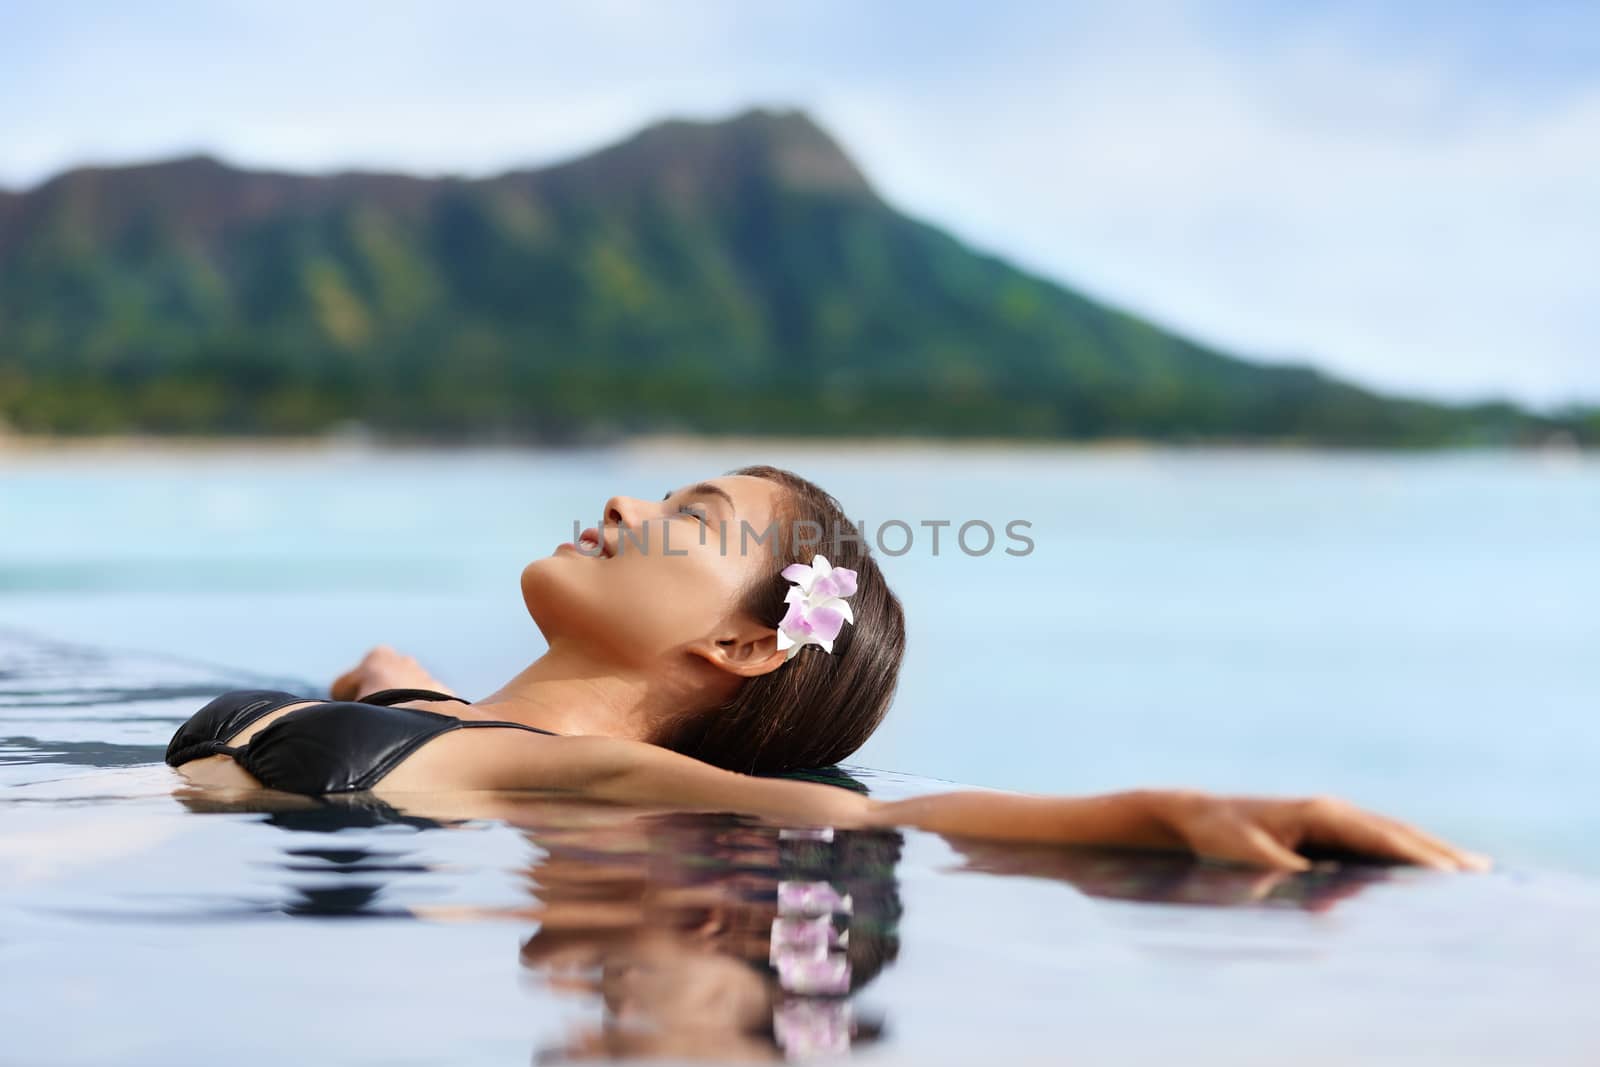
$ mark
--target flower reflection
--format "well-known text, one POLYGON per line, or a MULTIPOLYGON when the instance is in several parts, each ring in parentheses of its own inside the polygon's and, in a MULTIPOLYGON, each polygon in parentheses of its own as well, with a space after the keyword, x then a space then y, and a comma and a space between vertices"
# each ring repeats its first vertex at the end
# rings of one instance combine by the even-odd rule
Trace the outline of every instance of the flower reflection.
POLYGON ((522 947, 521 961, 551 989, 599 998, 600 1019, 575 1029, 561 1046, 544 1052, 542 1061, 670 1056, 743 1060, 801 1059, 842 1052, 881 1035, 882 1022, 850 999, 898 955, 899 892, 894 872, 903 841, 896 831, 782 830, 736 816, 644 815, 608 827, 534 835, 547 854, 529 870, 541 927, 522 947))

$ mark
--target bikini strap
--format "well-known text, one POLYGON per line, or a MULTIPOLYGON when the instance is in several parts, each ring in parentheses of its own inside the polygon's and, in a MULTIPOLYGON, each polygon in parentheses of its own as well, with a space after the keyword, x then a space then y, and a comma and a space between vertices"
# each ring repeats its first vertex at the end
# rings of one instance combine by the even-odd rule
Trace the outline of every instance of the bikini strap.
POLYGON ((412 688, 396 688, 382 690, 363 697, 357 702, 382 706, 391 706, 399 702, 418 700, 452 700, 468 704, 472 702, 461 697, 432 690, 412 688))
MULTIPOLYGON (((456 700, 469 705, 471 702, 461 697, 423 689, 388 689, 370 695, 357 702, 391 706, 402 701, 424 699, 443 699, 456 700)), ((451 728, 501 727, 518 729, 553 736, 562 736, 553 731, 517 722, 498 720, 461 719, 445 716, 453 724, 451 728)), ((420 711, 421 714, 438 717, 443 713, 420 711)))

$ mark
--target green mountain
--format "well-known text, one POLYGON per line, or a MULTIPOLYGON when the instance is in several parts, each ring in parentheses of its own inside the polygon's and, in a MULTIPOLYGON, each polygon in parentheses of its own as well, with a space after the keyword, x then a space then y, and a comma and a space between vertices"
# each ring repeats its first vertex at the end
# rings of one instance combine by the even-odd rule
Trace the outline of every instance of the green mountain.
POLYGON ((353 418, 396 436, 562 440, 638 430, 681 429, 713 432, 997 435, 1050 438, 1263 439, 1388 445, 1522 439, 1547 433, 1552 425, 1504 406, 1465 409, 1385 398, 1302 367, 1264 366, 1233 358, 980 253, 887 205, 838 145, 802 113, 754 111, 720 123, 662 122, 615 146, 561 165, 473 180, 356 172, 313 176, 240 170, 204 156, 134 167, 76 169, 27 192, 0 194, 0 416, 23 431, 312 432, 353 418))

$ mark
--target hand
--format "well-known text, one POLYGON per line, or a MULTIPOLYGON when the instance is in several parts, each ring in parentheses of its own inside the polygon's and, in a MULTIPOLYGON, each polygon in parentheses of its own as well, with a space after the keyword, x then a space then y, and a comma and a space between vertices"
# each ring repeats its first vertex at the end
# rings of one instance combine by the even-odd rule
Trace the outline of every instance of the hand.
POLYGON ((1488 857, 1462 850, 1405 823, 1364 810, 1335 797, 1288 799, 1219 796, 1193 791, 1152 791, 1148 796, 1153 816, 1198 856, 1293 871, 1309 869, 1311 861, 1294 851, 1305 844, 1446 870, 1487 870, 1492 865, 1488 857))
POLYGON ((452 691, 440 683, 412 657, 403 654, 388 646, 377 646, 368 652, 356 666, 338 677, 330 688, 330 696, 336 700, 359 700, 362 696, 392 688, 418 688, 434 690, 453 695, 452 691))

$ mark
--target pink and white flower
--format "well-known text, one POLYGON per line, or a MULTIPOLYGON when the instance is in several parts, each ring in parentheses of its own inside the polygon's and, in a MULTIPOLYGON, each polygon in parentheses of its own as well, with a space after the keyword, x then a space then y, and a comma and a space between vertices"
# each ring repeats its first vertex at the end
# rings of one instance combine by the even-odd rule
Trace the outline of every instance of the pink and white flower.
POLYGON ((790 606, 778 628, 776 648, 787 651, 786 661, 793 658, 801 648, 815 643, 831 654, 835 640, 846 622, 854 624, 853 612, 846 598, 857 592, 857 572, 849 568, 833 567, 824 555, 816 554, 811 565, 796 563, 784 568, 780 575, 794 584, 784 599, 790 606))

